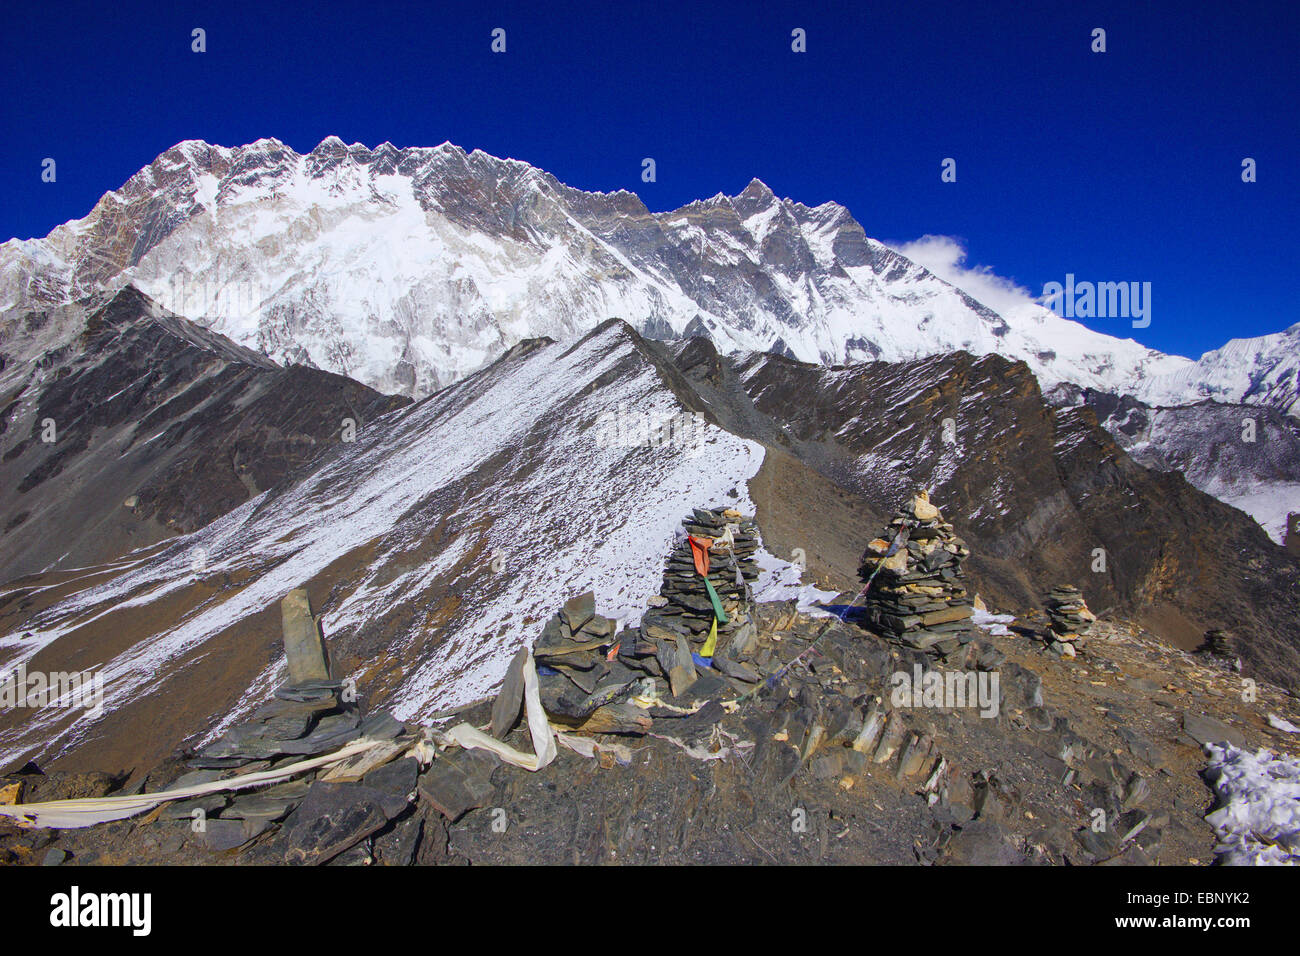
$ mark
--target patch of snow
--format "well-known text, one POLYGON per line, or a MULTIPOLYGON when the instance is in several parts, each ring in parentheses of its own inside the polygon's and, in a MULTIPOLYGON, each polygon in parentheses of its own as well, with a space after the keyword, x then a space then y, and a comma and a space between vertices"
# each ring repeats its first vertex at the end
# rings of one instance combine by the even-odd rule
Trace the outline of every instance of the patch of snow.
POLYGON ((1205 818, 1215 829, 1220 842, 1215 851, 1225 865, 1300 865, 1300 758, 1277 755, 1264 747, 1254 753, 1231 746, 1210 744, 1206 748, 1210 758, 1206 773, 1219 800, 1219 806, 1205 818))
POLYGON ((820 589, 815 584, 802 582, 802 570, 799 566, 783 560, 770 553, 763 547, 754 554, 754 562, 761 572, 753 587, 753 594, 756 601, 765 602, 794 600, 799 611, 816 616, 824 616, 830 614, 821 605, 837 597, 837 592, 820 589))
POLYGON ((976 608, 973 610, 972 623, 984 629, 992 636, 1009 636, 1011 632, 1005 626, 1015 621, 1015 616, 1010 614, 996 614, 976 608))
POLYGON ((1300 728, 1285 719, 1274 714, 1270 713, 1268 716, 1268 724, 1275 729, 1288 733, 1300 733, 1300 728))

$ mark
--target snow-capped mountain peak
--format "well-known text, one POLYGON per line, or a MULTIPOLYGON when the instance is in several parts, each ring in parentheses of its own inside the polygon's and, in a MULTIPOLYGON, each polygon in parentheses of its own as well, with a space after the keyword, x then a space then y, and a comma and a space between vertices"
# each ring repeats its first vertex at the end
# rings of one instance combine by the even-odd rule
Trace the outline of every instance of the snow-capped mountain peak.
MULTIPOLYGON (((656 214, 631 193, 576 190, 527 163, 445 143, 435 147, 366 146, 331 136, 303 155, 273 137, 231 148, 190 140, 177 144, 100 201, 84 219, 59 226, 44 238, 0 245, 0 310, 40 308, 130 281, 164 305, 278 361, 308 364, 348 375, 381 390, 420 397, 463 377, 525 337, 571 338, 614 316, 657 338, 708 335, 724 352, 774 349, 807 361, 835 364, 875 359, 899 360, 958 350, 1025 360, 1045 387, 1067 380, 1087 388, 1144 395, 1153 385, 1190 399, 1201 386, 1197 363, 1103 335, 1033 304, 1002 315, 868 235, 844 207, 831 201, 812 207, 782 197, 756 178, 735 196, 722 195, 656 214)), ((1249 375, 1251 394, 1271 403, 1294 401, 1295 380, 1269 385, 1249 375)), ((1256 361, 1231 350, 1220 357, 1222 391, 1243 380, 1240 368, 1256 361)))

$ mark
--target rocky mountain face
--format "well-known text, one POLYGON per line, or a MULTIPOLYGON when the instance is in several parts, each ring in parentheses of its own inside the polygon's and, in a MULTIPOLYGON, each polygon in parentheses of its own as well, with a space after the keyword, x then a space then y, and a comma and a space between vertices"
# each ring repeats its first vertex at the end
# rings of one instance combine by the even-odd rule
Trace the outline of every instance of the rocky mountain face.
MULTIPOLYGON (((511 656, 567 593, 594 590, 610 617, 635 617, 651 593, 683 510, 700 503, 745 505, 744 482, 761 464, 762 447, 690 417, 656 355, 623 323, 607 323, 574 345, 537 340, 522 344, 489 367, 432 397, 360 423, 355 442, 324 447, 298 481, 265 489, 201 528, 89 570, 48 573, 11 582, 0 599, 0 665, 49 670, 100 668, 107 674, 106 714, 97 722, 55 709, 0 715, 0 749, 6 762, 36 746, 46 757, 92 750, 127 767, 166 753, 181 739, 209 730, 213 714, 255 705, 280 679, 278 601, 290 589, 306 586, 342 672, 354 675, 363 693, 409 718, 477 698, 491 689, 511 656), (681 441, 663 448, 632 442, 640 417, 622 430, 602 414, 624 407, 629 415, 686 416, 681 441)), ((121 509, 121 495, 114 490, 109 505, 121 509)))
MULTIPOLYGON (((1194 362, 1100 334, 1028 302, 999 314, 866 234, 845 208, 831 202, 813 208, 777 197, 757 179, 736 196, 718 195, 666 213, 651 213, 631 192, 595 193, 572 189, 532 165, 444 145, 434 148, 346 145, 332 136, 305 156, 270 138, 232 149, 189 140, 167 151, 96 205, 84 219, 59 226, 46 237, 0 244, 0 313, 48 312, 81 298, 134 283, 163 306, 281 364, 300 364, 348 376, 385 393, 422 397, 463 377, 521 341, 536 337, 570 340, 617 315, 650 339, 710 338, 723 353, 770 351, 818 364, 908 360, 960 351, 1024 361, 1043 387, 1127 395, 1154 406, 1183 405, 1206 399, 1297 412, 1300 325, 1279 334, 1231 342, 1194 362)), ((1223 485, 1222 500, 1242 505, 1276 535, 1278 504, 1254 491, 1223 485)), ((1267 475, 1252 474, 1235 485, 1269 483, 1267 475)))
POLYGON ((808 362, 900 361, 959 350, 1023 360, 1046 387, 1061 382, 1140 397, 1156 389, 1162 403, 1195 400, 1206 387, 1218 398, 1292 408, 1298 388, 1290 339, 1234 343, 1198 364, 1100 334, 1033 304, 1003 316, 867 235, 845 208, 831 202, 813 208, 781 198, 756 179, 736 196, 718 195, 669 212, 651 213, 631 192, 584 193, 525 163, 443 145, 435 148, 347 145, 332 136, 304 156, 273 139, 231 149, 188 140, 165 152, 118 190, 106 194, 86 218, 56 228, 48 237, 0 245, 0 309, 39 309, 130 281, 170 309, 265 355, 345 374, 384 392, 421 397, 477 369, 523 338, 571 338, 616 315, 655 339, 708 335, 723 352, 772 350, 808 362))
POLYGON ((358 428, 407 401, 383 396, 339 375, 299 366, 279 367, 261 355, 167 312, 131 287, 113 295, 100 294, 59 309, 6 314, 0 327, 0 475, 8 492, 0 501, 0 581, 43 571, 96 564, 197 529, 283 481, 324 448, 342 441, 349 421, 358 428))
MULTIPOLYGON (((402 720, 422 720, 490 694, 517 648, 533 639, 565 598, 591 589, 601 615, 635 624, 657 588, 680 521, 695 507, 732 507, 757 517, 756 598, 769 601, 799 593, 797 565, 836 590, 855 590, 859 557, 901 497, 926 486, 973 551, 965 566, 972 586, 997 608, 1037 608, 1052 586, 1073 582, 1098 614, 1131 614, 1166 639, 1191 646, 1212 626, 1232 630, 1250 672, 1290 685, 1300 673, 1300 592, 1295 564, 1246 517, 1195 490, 1179 474, 1151 472, 1129 458, 1086 409, 1053 410, 1026 364, 960 353, 935 359, 829 368, 770 354, 726 358, 703 338, 671 345, 645 340, 624 322, 607 322, 574 343, 528 340, 475 374, 414 404, 360 418, 355 442, 326 444, 286 481, 244 489, 238 506, 201 527, 94 567, 43 573, 11 582, 0 594, 0 666, 47 670, 98 669, 106 675, 105 712, 96 718, 54 708, 0 715, 0 760, 147 768, 184 741, 206 739, 250 713, 283 678, 278 603, 288 591, 304 586, 330 643, 337 676, 352 678, 369 706, 386 705, 402 720)), ((106 508, 120 509, 125 487, 105 484, 106 508)), ((248 375, 293 374, 252 365, 248 375)))
POLYGON ((675 357, 713 413, 728 428, 774 449, 752 486, 767 541, 780 554, 802 548, 812 569, 846 588, 862 543, 875 537, 904 488, 929 488, 962 538, 973 543, 967 571, 992 605, 1016 608, 1037 607, 1054 586, 1068 582, 1082 588, 1091 609, 1138 619, 1187 649, 1196 647, 1210 627, 1249 632, 1254 647, 1241 651, 1258 673, 1291 685, 1300 671, 1300 568, 1242 513, 1197 490, 1177 472, 1148 470, 1127 455, 1087 407, 1055 408, 1045 400, 1029 367, 994 356, 975 357, 964 353, 906 363, 874 363, 833 369, 766 354, 727 359, 702 339, 678 347, 675 357), (816 507, 801 506, 801 484, 817 495, 816 507), (800 507, 796 517, 784 520, 780 512, 800 507), (817 484, 809 486, 805 471, 817 472, 817 484))
POLYGON ((1214 400, 1170 407, 1154 407, 1131 398, 1058 385, 1051 397, 1060 403, 1092 407, 1102 425, 1137 462, 1159 471, 1179 471, 1193 486, 1251 515, 1275 542, 1284 543, 1288 515, 1300 511, 1300 423, 1293 417, 1266 406, 1222 403, 1214 400))

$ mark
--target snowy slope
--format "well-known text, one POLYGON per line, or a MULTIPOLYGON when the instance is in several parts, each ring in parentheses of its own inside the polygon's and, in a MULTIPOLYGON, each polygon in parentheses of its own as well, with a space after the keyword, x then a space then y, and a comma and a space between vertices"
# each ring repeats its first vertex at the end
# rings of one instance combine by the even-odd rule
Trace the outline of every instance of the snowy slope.
POLYGON ((1138 391, 1138 397, 1151 404, 1177 404, 1202 398, 1228 402, 1242 402, 1269 405, 1294 416, 1300 416, 1300 322, 1280 333, 1247 339, 1232 339, 1221 348, 1206 353, 1193 365, 1152 377, 1138 391))
MULTIPOLYGON (((869 236, 842 206, 830 202, 814 208, 778 198, 756 179, 737 196, 719 196, 654 215, 630 192, 591 193, 569 188, 536 167, 445 144, 435 148, 367 147, 330 138, 304 156, 271 139, 232 149, 189 140, 167 151, 115 192, 107 193, 86 218, 60 226, 44 238, 0 245, 0 311, 38 307, 130 280, 163 305, 281 361, 310 363, 387 391, 423 396, 473 371, 524 337, 579 335, 609 317, 623 317, 646 335, 663 338, 705 334, 726 351, 773 350, 826 365, 872 359, 903 360, 959 349, 1026 361, 1046 388, 1063 380, 1110 392, 1146 395, 1157 381, 1164 399, 1199 397, 1198 388, 1232 392, 1245 382, 1238 369, 1256 361, 1250 343, 1220 357, 1213 386, 1203 384, 1193 362, 1103 335, 1032 304, 1000 314, 869 236)), ((1283 403, 1294 399, 1295 385, 1271 372, 1234 399, 1283 403)))
MULTIPOLYGON (((600 613, 634 622, 661 582, 662 563, 682 517, 693 506, 733 505, 753 513, 745 483, 762 464, 762 446, 706 425, 702 445, 624 446, 602 442, 599 415, 621 404, 654 414, 677 414, 683 410, 626 325, 611 322, 576 344, 542 344, 507 357, 446 391, 373 421, 299 483, 258 496, 197 532, 122 558, 106 568, 69 572, 24 594, 39 610, 0 640, 0 668, 78 659, 106 674, 105 717, 47 708, 32 715, 21 728, 0 730, 0 764, 39 741, 49 755, 104 732, 97 723, 156 699, 184 700, 187 680, 200 680, 208 714, 224 692, 236 717, 269 693, 282 674, 283 658, 274 651, 277 603, 289 589, 306 584, 313 590, 335 660, 358 662, 352 673, 367 700, 384 702, 405 719, 477 699, 499 682, 511 655, 568 596, 594 589, 600 613), (193 666, 208 656, 224 665, 193 666)), ((772 577, 797 590, 797 572, 766 554, 772 577)))

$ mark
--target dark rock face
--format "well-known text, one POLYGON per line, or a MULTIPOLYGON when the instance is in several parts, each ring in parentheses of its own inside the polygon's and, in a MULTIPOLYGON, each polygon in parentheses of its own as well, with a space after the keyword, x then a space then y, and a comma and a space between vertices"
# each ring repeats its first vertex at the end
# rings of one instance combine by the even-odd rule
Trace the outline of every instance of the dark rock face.
MULTIPOLYGON (((962 353, 904 363, 871 363, 832 370, 764 353, 733 361, 719 356, 708 341, 696 340, 675 348, 675 360, 723 426, 772 448, 765 470, 782 460, 801 476, 757 514, 772 550, 785 554, 797 547, 814 554, 848 521, 833 500, 841 495, 854 515, 870 515, 857 541, 870 540, 898 500, 925 487, 973 550, 967 566, 976 589, 993 603, 1012 608, 1038 607, 1042 595, 1064 580, 1079 586, 1093 612, 1133 614, 1191 650, 1211 627, 1233 626, 1247 671, 1294 687, 1300 680, 1300 568, 1246 515, 1195 489, 1179 473, 1148 470, 1129 457, 1086 407, 1054 409, 1045 401, 1028 367, 995 356, 975 357, 962 353), (803 508, 793 530, 772 538, 770 529, 781 526, 781 511, 803 508), (816 501, 800 505, 800 486, 816 501)), ((844 558, 815 569, 835 580, 844 558)))
POLYGON ((360 784, 335 784, 318 781, 312 785, 302 804, 285 823, 285 862, 292 864, 318 864, 326 862, 382 828, 408 806, 406 798, 392 796, 360 784))
POLYGON ((1300 508, 1300 419, 1268 406, 1225 403, 1211 400, 1174 407, 1153 407, 1135 399, 1062 384, 1048 393, 1049 400, 1066 405, 1085 405, 1094 411, 1100 423, 1138 463, 1158 471, 1179 471, 1195 487, 1252 514, 1276 542, 1284 542, 1286 513, 1300 508))
POLYGON ((342 376, 295 366, 285 368, 163 310, 129 287, 106 301, 87 300, 60 317, 72 334, 62 344, 23 363, 42 320, 34 316, 3 330, 0 347, 8 356, 3 377, 4 454, 0 462, 0 478, 13 492, 0 501, 0 581, 54 567, 76 567, 111 559, 128 550, 196 529, 254 496, 281 483, 298 468, 342 440, 345 418, 357 429, 407 401, 383 396, 342 376))
MULTIPOLYGON (((1155 623, 1175 614, 1189 623, 1185 634, 1173 634, 1186 649, 1195 649, 1206 630, 1227 625, 1240 635, 1239 650, 1249 672, 1292 688, 1300 687, 1300 569, 1254 522, 1239 511, 1195 489, 1178 472, 1156 473, 1133 462, 1098 424, 1090 410, 1080 409, 1057 413, 1061 435, 1058 459, 1065 486, 1085 527, 1090 528, 1094 547, 1106 548, 1108 575, 1119 606, 1155 623)), ((1071 576, 1087 595, 1097 576, 1080 569, 1071 576)), ((1166 636, 1174 632, 1174 625, 1165 623, 1166 636)), ((1103 590, 1100 606, 1107 607, 1103 590)))

